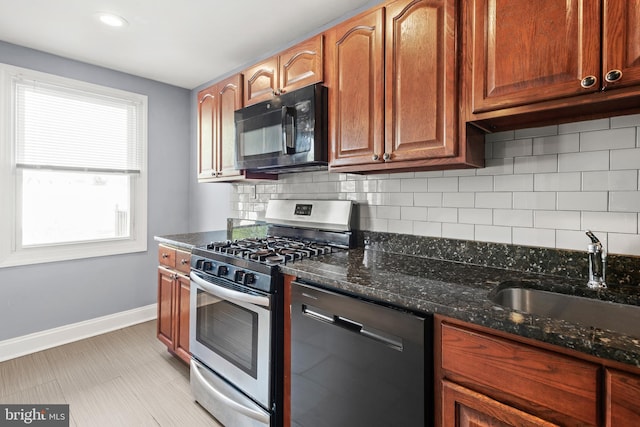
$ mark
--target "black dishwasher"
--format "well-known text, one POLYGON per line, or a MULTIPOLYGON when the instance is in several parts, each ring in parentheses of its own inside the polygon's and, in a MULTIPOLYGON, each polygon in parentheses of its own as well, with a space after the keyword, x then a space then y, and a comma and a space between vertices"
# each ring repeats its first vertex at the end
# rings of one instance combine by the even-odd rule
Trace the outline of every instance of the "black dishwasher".
POLYGON ((431 426, 433 422, 432 316, 418 315, 323 289, 302 282, 293 282, 291 291, 291 427, 388 427, 431 426))

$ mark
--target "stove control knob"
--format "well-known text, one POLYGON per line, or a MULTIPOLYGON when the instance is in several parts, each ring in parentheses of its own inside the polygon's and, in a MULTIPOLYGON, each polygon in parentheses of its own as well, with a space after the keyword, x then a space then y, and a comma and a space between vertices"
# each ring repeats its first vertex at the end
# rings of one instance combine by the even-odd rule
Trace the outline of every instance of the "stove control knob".
POLYGON ((195 268, 199 270, 202 270, 204 261, 203 259, 198 259, 195 264, 195 268))
POLYGON ((236 270, 235 273, 234 277, 234 281, 239 283, 243 283, 245 279, 246 272, 242 270, 236 270))
POLYGON ((255 275, 252 273, 246 273, 244 277, 244 284, 250 284, 255 283, 255 275))
POLYGON ((217 272, 218 276, 226 276, 228 273, 228 267, 223 265, 220 265, 218 268, 217 272))
POLYGON ((206 272, 207 271, 211 271, 213 267, 213 263, 210 261, 205 261, 203 264, 203 268, 202 270, 206 272))

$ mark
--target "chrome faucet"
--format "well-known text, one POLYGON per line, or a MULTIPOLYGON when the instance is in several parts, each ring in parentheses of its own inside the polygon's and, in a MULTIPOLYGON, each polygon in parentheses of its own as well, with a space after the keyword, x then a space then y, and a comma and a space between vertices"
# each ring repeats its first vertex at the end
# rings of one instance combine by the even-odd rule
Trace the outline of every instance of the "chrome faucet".
POLYGON ((585 234, 590 238, 592 243, 588 245, 589 278, 587 285, 590 289, 607 289, 606 280, 606 260, 607 254, 605 249, 597 237, 588 229, 585 234))

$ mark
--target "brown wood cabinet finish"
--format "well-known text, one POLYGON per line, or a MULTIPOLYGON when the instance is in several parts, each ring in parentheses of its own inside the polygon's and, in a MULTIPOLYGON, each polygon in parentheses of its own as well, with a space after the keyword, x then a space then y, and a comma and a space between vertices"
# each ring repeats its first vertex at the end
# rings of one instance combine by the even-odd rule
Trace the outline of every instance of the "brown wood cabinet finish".
POLYGON ((640 377, 623 372, 607 368, 605 378, 606 400, 606 420, 605 425, 608 427, 635 427, 640 425, 640 377))
POLYGON ((190 281, 187 275, 190 268, 190 252, 159 245, 159 259, 161 264, 158 268, 158 297, 157 338, 166 345, 169 351, 187 363, 190 361, 189 344, 190 281))
POLYGON ((458 106, 457 40, 458 28, 456 0, 429 1, 423 0, 398 0, 355 17, 337 26, 327 33, 327 85, 329 89, 330 167, 331 171, 371 173, 410 170, 426 170, 481 166, 483 162, 483 141, 473 133, 467 142, 466 126, 459 121, 458 106))
POLYGON ((599 416, 598 405, 598 384, 599 366, 594 364, 544 350, 447 324, 441 323, 441 365, 446 377, 455 382, 535 416, 563 425, 598 425, 599 416))
POLYGON ((542 0, 534 2, 523 0, 473 0, 469 2, 462 2, 461 15, 464 46, 462 71, 465 91, 463 108, 467 120, 486 130, 496 131, 569 122, 640 112, 640 26, 636 25, 640 17, 640 0, 542 0))
POLYGON ((271 99, 276 95, 288 92, 305 86, 323 81, 324 73, 323 35, 319 34, 286 50, 275 56, 260 62, 243 71, 244 81, 244 106, 250 105, 271 99))

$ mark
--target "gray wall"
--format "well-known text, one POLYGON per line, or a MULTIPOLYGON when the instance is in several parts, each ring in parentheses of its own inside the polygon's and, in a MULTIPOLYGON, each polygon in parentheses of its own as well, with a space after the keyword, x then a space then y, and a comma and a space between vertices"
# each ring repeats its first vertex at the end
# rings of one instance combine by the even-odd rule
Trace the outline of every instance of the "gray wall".
POLYGON ((0 41, 0 62, 111 87, 148 95, 148 251, 140 253, 0 269, 0 341, 6 339, 156 303, 157 244, 152 236, 189 231, 189 199, 191 151, 194 145, 191 140, 190 105, 190 91, 180 88, 90 65, 6 43, 0 41))

